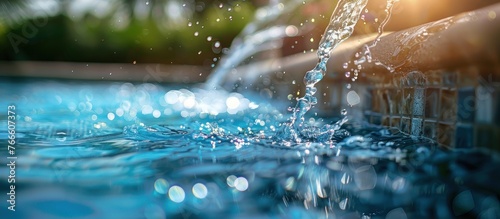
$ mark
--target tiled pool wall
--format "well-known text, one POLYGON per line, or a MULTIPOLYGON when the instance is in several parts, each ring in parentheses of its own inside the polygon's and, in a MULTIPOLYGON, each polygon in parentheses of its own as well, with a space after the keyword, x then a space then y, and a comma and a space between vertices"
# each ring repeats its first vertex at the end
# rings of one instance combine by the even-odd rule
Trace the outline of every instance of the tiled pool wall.
POLYGON ((328 104, 318 104, 319 111, 326 114, 338 112, 341 108, 346 107, 346 96, 349 91, 354 90, 361 96, 361 103, 353 109, 358 111, 354 116, 364 117, 369 123, 391 127, 396 127, 406 133, 435 139, 440 145, 451 148, 488 147, 500 151, 500 68, 483 68, 474 66, 451 70, 442 70, 423 72, 416 71, 407 73, 381 74, 369 77, 371 80, 362 80, 352 83, 352 88, 347 90, 345 79, 334 78, 324 83, 319 83, 318 94, 326 93, 328 95, 320 95, 319 102, 328 104))

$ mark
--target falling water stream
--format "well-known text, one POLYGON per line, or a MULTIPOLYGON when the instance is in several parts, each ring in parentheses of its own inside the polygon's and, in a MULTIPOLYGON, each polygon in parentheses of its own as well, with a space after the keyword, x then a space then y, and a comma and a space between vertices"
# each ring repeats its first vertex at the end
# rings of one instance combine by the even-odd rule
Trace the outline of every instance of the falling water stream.
POLYGON ((283 37, 296 35, 298 33, 288 32, 286 30, 288 25, 278 25, 274 24, 269 27, 268 25, 284 14, 289 13, 304 2, 301 0, 289 0, 284 2, 276 1, 271 1, 269 5, 258 9, 253 21, 249 23, 233 41, 229 53, 222 59, 220 64, 214 69, 205 83, 205 88, 210 89, 215 89, 219 87, 227 74, 239 64, 247 58, 252 55, 262 51, 278 48, 281 46, 281 40, 283 37))
MULTIPOLYGON (((368 0, 341 0, 334 11, 330 21, 320 42, 317 53, 319 60, 314 69, 307 72, 304 78, 304 82, 306 87, 305 94, 302 98, 299 98, 296 106, 293 110, 293 114, 290 120, 289 124, 285 125, 285 135, 296 142, 301 142, 303 137, 311 137, 310 129, 304 126, 305 115, 317 102, 317 98, 314 96, 317 90, 315 86, 324 76, 327 70, 326 66, 330 57, 330 53, 342 42, 351 36, 357 23, 368 0), (306 132, 301 130, 307 130, 306 132)), ((347 120, 346 116, 343 119, 335 123, 333 126, 325 125, 321 130, 313 129, 314 135, 321 139, 330 139, 336 130, 338 130, 347 120)), ((345 112, 341 114, 345 116, 345 112)))

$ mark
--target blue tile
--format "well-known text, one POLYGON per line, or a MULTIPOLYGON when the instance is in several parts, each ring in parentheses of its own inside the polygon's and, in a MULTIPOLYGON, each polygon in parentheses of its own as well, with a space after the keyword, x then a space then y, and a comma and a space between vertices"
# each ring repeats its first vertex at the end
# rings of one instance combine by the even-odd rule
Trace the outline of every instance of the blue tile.
POLYGON ((436 127, 436 123, 434 122, 425 122, 424 125, 423 130, 423 134, 424 136, 432 139, 436 139, 437 133, 436 127))
POLYGON ((421 118, 413 118, 411 124, 411 134, 414 135, 418 136, 422 135, 422 124, 423 122, 421 118))
POLYGON ((475 119, 476 98, 475 93, 475 88, 473 87, 465 87, 467 88, 462 88, 458 90, 458 94, 457 119, 461 122, 474 123, 475 119))
POLYGON ((464 126, 458 126, 456 127, 455 140, 455 147, 458 148, 471 148, 475 145, 473 145, 474 141, 474 130, 472 126, 470 125, 466 125, 464 126))
POLYGON ((442 91, 441 89, 440 108, 440 119, 441 121, 450 122, 456 122, 457 114, 457 95, 455 90, 451 90, 443 89, 442 91))
POLYGON ((428 118, 438 118, 439 114, 440 114, 439 109, 440 104, 439 101, 440 98, 439 93, 439 89, 435 88, 427 88, 425 94, 426 92, 425 99, 425 117, 428 118))
POLYGON ((422 116, 424 113, 425 104, 424 99, 424 89, 422 88, 415 88, 414 92, 413 103, 413 115, 416 116, 422 116))

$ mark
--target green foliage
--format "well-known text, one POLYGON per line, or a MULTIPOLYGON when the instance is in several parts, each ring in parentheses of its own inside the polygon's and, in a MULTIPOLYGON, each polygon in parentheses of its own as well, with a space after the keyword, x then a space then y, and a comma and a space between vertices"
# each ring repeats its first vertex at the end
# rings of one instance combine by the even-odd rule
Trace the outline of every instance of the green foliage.
POLYGON ((78 19, 71 18, 63 13, 56 16, 46 18, 46 23, 40 18, 31 18, 12 26, 3 25, 0 21, 0 60, 30 60, 53 61, 102 62, 124 62, 180 64, 206 64, 222 55, 221 50, 211 50, 215 42, 220 42, 221 47, 229 47, 232 40, 253 17, 254 8, 252 4, 244 2, 226 3, 224 8, 219 8, 218 3, 206 4, 204 11, 173 25, 167 25, 168 21, 166 17, 149 16, 144 19, 137 19, 131 18, 127 25, 116 26, 117 18, 116 14, 111 13, 103 17, 98 17, 90 12, 78 19), (191 22, 191 27, 187 24, 191 22), (210 36, 211 40, 206 39, 210 36))

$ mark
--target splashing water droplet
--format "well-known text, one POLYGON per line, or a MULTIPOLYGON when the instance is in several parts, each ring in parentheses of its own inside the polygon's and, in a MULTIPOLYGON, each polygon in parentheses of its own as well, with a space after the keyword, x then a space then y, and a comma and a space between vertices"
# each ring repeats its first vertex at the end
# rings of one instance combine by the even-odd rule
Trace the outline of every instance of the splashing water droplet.
MULTIPOLYGON (((322 38, 320 41, 317 53, 319 60, 315 68, 305 73, 304 82, 306 86, 306 91, 304 96, 298 99, 296 106, 289 121, 284 127, 284 131, 287 135, 282 137, 286 139, 291 139, 298 143, 302 142, 301 138, 305 136, 309 140, 311 136, 311 129, 304 124, 305 119, 304 116, 317 102, 317 98, 313 96, 316 92, 315 84, 319 82, 323 78, 326 73, 326 64, 330 56, 330 52, 337 46, 351 35, 357 22, 360 18, 362 12, 369 0, 342 0, 339 1, 322 38)), ((332 134, 339 129, 341 125, 348 120, 344 118, 332 126, 325 126, 326 132, 332 134)), ((322 139, 330 139, 327 137, 322 137, 322 139)), ((345 116, 346 112, 341 114, 345 116)), ((313 37, 310 41, 313 42, 313 37)), ((348 76, 346 72, 346 77, 348 76)))
POLYGON ((341 115, 345 116, 346 114, 347 116, 347 110, 346 109, 342 109, 341 111, 341 115))

